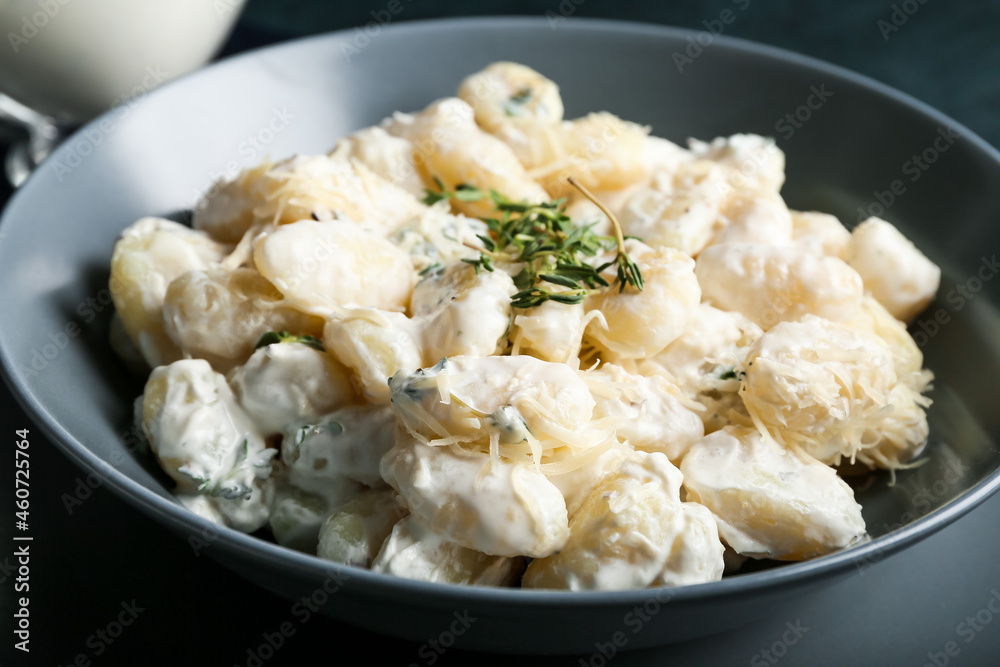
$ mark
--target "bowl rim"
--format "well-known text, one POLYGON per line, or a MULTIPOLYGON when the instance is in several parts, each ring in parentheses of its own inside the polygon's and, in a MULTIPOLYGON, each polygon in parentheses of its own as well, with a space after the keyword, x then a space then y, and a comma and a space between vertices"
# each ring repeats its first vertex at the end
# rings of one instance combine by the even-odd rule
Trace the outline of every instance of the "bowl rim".
MULTIPOLYGON (((388 599, 409 593, 431 603, 484 603, 498 608, 527 605, 556 608, 568 605, 579 608, 641 604, 653 597, 665 596, 673 603, 706 601, 722 597, 737 597, 793 585, 804 585, 847 573, 853 565, 873 564, 937 532, 985 501, 1000 488, 1000 468, 943 506, 869 542, 817 558, 701 584, 670 588, 580 592, 520 589, 433 583, 386 575, 325 560, 215 524, 187 510, 180 503, 153 492, 95 455, 55 419, 16 367, 4 342, 4 327, 0 325, 0 374, 22 408, 51 442, 83 470, 97 473, 118 496, 143 512, 193 536, 211 533, 224 549, 239 551, 254 559, 294 568, 299 576, 312 578, 337 577, 360 582, 367 594, 388 599)), ((968 143, 1000 165, 1000 151, 960 123, 918 99, 867 76, 815 58, 781 48, 720 34, 713 39, 725 48, 778 60, 836 77, 905 106, 935 122, 956 129, 968 143)), ((249 66, 269 54, 312 48, 313 44, 351 40, 355 27, 284 41, 231 56, 167 83, 146 94, 147 102, 201 77, 224 75, 225 70, 249 66)), ((405 21, 381 27, 388 35, 414 34, 463 29, 494 30, 551 30, 546 16, 478 16, 405 21)), ((628 34, 684 40, 707 31, 671 26, 600 18, 564 17, 564 31, 628 34)), ((9 200, 0 218, 0 228, 19 212, 22 202, 31 198, 40 173, 48 171, 70 149, 71 141, 65 141, 9 200)), ((111 109, 78 129, 77 134, 100 123, 116 110, 111 109)))

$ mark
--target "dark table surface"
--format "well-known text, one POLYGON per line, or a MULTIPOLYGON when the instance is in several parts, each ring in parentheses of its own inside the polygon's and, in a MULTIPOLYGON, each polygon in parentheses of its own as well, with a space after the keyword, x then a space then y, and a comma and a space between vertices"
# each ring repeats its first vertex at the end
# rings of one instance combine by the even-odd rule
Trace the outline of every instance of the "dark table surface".
MULTIPOLYGON (((32 541, 31 580, 31 654, 14 652, 10 606, 17 575, 10 538, 12 518, 0 522, 0 665, 312 665, 317 664, 430 665, 419 645, 377 635, 315 616, 268 658, 258 663, 252 654, 290 615, 291 604, 240 579, 99 486, 81 503, 66 507, 63 494, 73 495, 86 477, 35 429, 5 388, 0 384, 0 439, 10 444, 16 429, 31 429, 32 541)), ((621 665, 1000 665, 1000 564, 1000 499, 998 495, 948 528, 920 544, 823 589, 778 614, 764 607, 739 630, 660 649, 621 653, 608 662, 621 665)), ((753 0, 726 33, 783 47, 840 64, 893 85, 946 112, 996 146, 1000 140, 1000 2, 805 2, 753 0)), ((650 21, 700 29, 732 1, 698 2, 654 7, 632 0, 552 0, 548 2, 402 2, 404 9, 394 21, 467 14, 543 14, 570 6, 576 15, 650 21)), ((223 56, 296 36, 364 24, 387 3, 251 0, 223 56)), ((439 665, 600 665, 600 658, 483 656, 451 650, 435 661, 439 665)), ((13 453, 0 462, 0 490, 12 496, 13 453)))

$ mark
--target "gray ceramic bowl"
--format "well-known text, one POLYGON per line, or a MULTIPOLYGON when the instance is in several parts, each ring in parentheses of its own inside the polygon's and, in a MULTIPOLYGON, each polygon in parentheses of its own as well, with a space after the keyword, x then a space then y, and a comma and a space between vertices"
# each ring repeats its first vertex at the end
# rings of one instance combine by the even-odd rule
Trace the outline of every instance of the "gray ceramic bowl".
POLYGON ((628 648, 668 643, 733 627, 835 578, 850 576, 943 527, 987 498, 1000 485, 1000 455, 994 443, 1000 424, 995 395, 1000 359, 996 250, 1000 244, 1000 154, 958 124, 911 98, 855 74, 787 52, 703 33, 633 24, 540 18, 436 21, 384 27, 366 41, 353 31, 303 40, 234 58, 158 90, 146 98, 94 121, 62 146, 12 199, 0 223, 0 360, 7 380, 35 422, 78 464, 101 475, 120 496, 247 579, 298 602, 291 612, 301 618, 314 602, 330 617, 420 641, 464 628, 454 615, 477 618, 468 632, 455 632, 464 647, 507 652, 587 652, 597 643, 624 642, 628 648), (501 58, 517 60, 541 70, 561 85, 568 116, 603 109, 652 126, 655 133, 679 141, 748 131, 776 137, 788 160, 787 202, 794 208, 827 210, 854 224, 861 208, 895 222, 945 269, 941 295, 913 329, 936 376, 928 464, 900 474, 894 487, 883 473, 857 482, 872 542, 826 557, 676 590, 573 594, 424 584, 336 566, 230 530, 218 530, 179 506, 145 459, 129 450, 131 401, 142 389, 107 348, 109 257, 118 232, 140 216, 186 210, 218 175, 272 156, 325 151, 339 137, 398 110, 416 109, 453 92, 463 76, 501 58), (678 71, 676 52, 689 58, 678 71))

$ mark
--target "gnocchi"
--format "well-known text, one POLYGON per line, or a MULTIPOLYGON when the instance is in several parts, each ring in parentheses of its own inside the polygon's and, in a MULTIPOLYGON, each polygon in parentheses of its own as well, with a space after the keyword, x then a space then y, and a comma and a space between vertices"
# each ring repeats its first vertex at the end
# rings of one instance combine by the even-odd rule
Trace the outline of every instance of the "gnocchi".
POLYGON ((328 153, 261 163, 213 186, 194 210, 193 227, 146 217, 124 230, 112 256, 111 291, 117 313, 111 339, 131 368, 149 375, 135 415, 162 470, 175 482, 177 501, 207 520, 246 532, 266 530, 278 544, 348 567, 443 584, 595 591, 687 586, 719 580, 749 559, 800 560, 828 554, 866 539, 866 526, 852 488, 838 475, 858 466, 894 471, 912 466, 931 436, 926 411, 933 377, 905 323, 934 300, 941 271, 890 223, 873 217, 850 232, 831 214, 790 210, 782 196, 786 158, 773 140, 747 133, 678 145, 606 110, 568 119, 558 84, 526 65, 500 61, 466 77, 455 95, 343 137, 328 153))

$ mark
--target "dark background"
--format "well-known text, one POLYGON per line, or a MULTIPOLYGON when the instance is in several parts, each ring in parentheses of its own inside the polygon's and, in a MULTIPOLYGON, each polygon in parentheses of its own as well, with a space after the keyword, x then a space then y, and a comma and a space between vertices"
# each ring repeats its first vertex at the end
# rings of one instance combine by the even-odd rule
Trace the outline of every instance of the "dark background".
MULTIPOLYGON (((11 548, 0 549, 0 665, 69 665, 82 653, 95 665, 247 665, 248 652, 290 617, 290 604, 234 576, 101 487, 69 514, 60 498, 86 477, 33 429, 31 442, 32 556, 31 569, 32 651, 28 659, 12 651, 10 606, 14 577, 5 569, 11 548), (96 657, 101 641, 89 637, 117 618, 122 604, 133 602, 144 611, 96 657)), ((742 629, 663 649, 619 654, 609 663, 624 665, 796 665, 829 664, 924 665, 1000 665, 1000 620, 984 609, 1000 586, 1000 496, 927 541, 822 590, 779 614, 763 607, 742 629), (808 629, 799 640, 769 662, 760 652, 781 639, 790 623, 808 629), (944 654, 947 643, 954 641, 957 655, 944 654), (965 620, 980 614, 975 626, 965 620)), ((1000 2, 864 2, 752 0, 724 34, 779 46, 836 63, 886 82, 949 114, 997 147, 1000 139, 1000 2), (895 6, 913 12, 898 30, 889 30, 895 6)), ((290 38, 367 24, 385 1, 251 0, 221 57, 290 38)), ((429 664, 418 653, 419 645, 380 636, 315 617, 297 630, 264 665, 364 664, 389 665, 429 664)), ((575 16, 619 18, 700 29, 733 2, 726 0, 681 3, 593 0, 562 0, 575 16)), ((560 2, 497 2, 400 0, 404 8, 394 22, 449 16, 560 12, 560 2)), ((437 665, 586 665, 591 657, 504 658, 449 651, 437 665)), ((15 429, 33 428, 4 387, 0 386, 0 442, 9 443, 15 429)), ((12 461, 0 461, 2 494, 11 495, 12 461)), ((9 545, 10 522, 0 516, 0 544, 9 545)), ((0 202, 10 193, 0 188, 0 202)))

